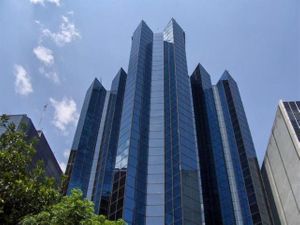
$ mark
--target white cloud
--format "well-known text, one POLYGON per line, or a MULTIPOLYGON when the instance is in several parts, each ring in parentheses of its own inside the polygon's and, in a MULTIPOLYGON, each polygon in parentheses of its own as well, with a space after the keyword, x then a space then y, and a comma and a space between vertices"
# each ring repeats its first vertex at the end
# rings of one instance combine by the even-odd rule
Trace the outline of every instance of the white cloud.
POLYGON ((66 168, 66 163, 62 162, 59 162, 59 165, 62 171, 65 172, 66 168))
POLYGON ((74 15, 74 11, 72 10, 67 12, 68 15, 72 15, 73 16, 74 15))
POLYGON ((25 70, 23 66, 19 65, 15 64, 17 65, 14 65, 14 74, 16 78, 15 83, 15 89, 16 93, 20 94, 25 96, 33 92, 32 83, 31 85, 30 77, 26 70, 25 70))
POLYGON ((61 6, 60 5, 61 0, 47 0, 48 2, 56 4, 57 6, 61 6))
POLYGON ((77 113, 76 102, 71 98, 69 99, 65 97, 60 101, 58 101, 52 98, 50 98, 50 102, 51 104, 54 108, 54 113, 53 124, 60 130, 66 133, 66 129, 68 125, 72 124, 76 124, 79 117, 79 114, 77 113))
POLYGON ((45 71, 47 70, 43 67, 40 67, 39 70, 39 72, 45 76, 47 78, 56 84, 60 84, 61 83, 60 78, 57 72, 53 71, 45 71))
POLYGON ((35 54, 38 59, 46 65, 52 65, 54 62, 54 58, 52 50, 40 45, 38 46, 37 47, 33 49, 33 53, 35 54))
POLYGON ((70 22, 69 18, 65 16, 62 16, 62 22, 59 27, 59 31, 57 32, 51 32, 49 29, 45 28, 42 31, 43 36, 51 38, 58 46, 62 46, 75 40, 81 37, 79 32, 77 28, 75 27, 74 23, 70 22))
POLYGON ((44 1, 46 0, 30 0, 31 3, 36 4, 40 4, 44 5, 44 1))
POLYGON ((54 83, 59 84, 60 84, 60 79, 57 73, 55 72, 51 72, 43 74, 49 79, 53 81, 54 83))
POLYGON ((63 153, 63 155, 67 160, 69 158, 70 150, 69 149, 65 149, 63 153))
POLYGON ((60 4, 61 0, 31 0, 29 1, 33 4, 40 4, 44 6, 45 4, 45 2, 47 2, 55 4, 56 6, 60 6, 60 4))

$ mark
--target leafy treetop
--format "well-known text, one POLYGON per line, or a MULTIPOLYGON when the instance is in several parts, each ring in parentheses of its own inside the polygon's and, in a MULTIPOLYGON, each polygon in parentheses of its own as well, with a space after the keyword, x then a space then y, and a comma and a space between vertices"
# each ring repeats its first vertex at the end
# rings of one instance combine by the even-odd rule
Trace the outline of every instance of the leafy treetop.
POLYGON ((125 225, 123 221, 107 221, 104 216, 94 214, 94 207, 92 202, 84 199, 81 191, 76 189, 72 191, 70 196, 62 196, 61 191, 57 187, 53 178, 49 178, 45 174, 42 161, 32 166, 32 159, 35 153, 34 140, 29 140, 23 129, 17 130, 14 124, 8 122, 8 117, 5 115, 0 116, 0 127, 4 128, 5 132, 0 137, 0 224, 9 225, 21 224, 26 225, 106 225, 125 225))

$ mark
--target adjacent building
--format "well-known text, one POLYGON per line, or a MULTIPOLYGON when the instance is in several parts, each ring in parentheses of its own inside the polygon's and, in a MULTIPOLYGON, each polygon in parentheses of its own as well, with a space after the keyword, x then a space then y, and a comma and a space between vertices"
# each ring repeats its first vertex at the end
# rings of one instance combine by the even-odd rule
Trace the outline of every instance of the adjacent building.
POLYGON ((265 192, 263 187, 258 163, 252 139, 240 96, 238 86, 227 70, 225 71, 215 86, 211 84, 210 76, 206 70, 199 64, 196 68, 191 77, 197 133, 198 147, 202 181, 205 216, 207 224, 272 224, 268 209, 268 203, 265 197, 265 192))
POLYGON ((100 214, 108 215, 109 206, 112 192, 112 184, 115 167, 115 163, 120 126, 121 114, 123 106, 123 100, 127 75, 123 69, 120 69, 113 81, 110 91, 106 90, 97 79, 93 81, 86 94, 83 106, 81 112, 76 131, 66 170, 66 174, 69 180, 66 192, 69 193, 74 188, 79 188, 83 191, 84 196, 95 203, 95 211, 100 214))
MULTIPOLYGON (((57 184, 60 185, 61 177, 62 175, 62 171, 49 145, 42 131, 36 129, 31 120, 27 115, 24 114, 20 115, 8 115, 8 123, 12 123, 16 125, 16 130, 24 130, 27 140, 37 139, 37 142, 35 146, 36 152, 33 158, 32 163, 33 167, 37 162, 37 161, 42 160, 44 164, 45 170, 46 175, 55 179, 57 184)), ((6 131, 5 127, 0 127, 0 135, 6 131)))
POLYGON ((275 225, 292 225, 300 223, 300 101, 296 101, 286 102, 280 101, 277 110, 266 153, 262 167, 262 175, 270 203, 270 207, 275 225))
POLYGON ((130 225, 187 225, 222 224, 226 225, 239 224, 272 224, 270 218, 259 168, 253 143, 237 85, 226 70, 217 85, 211 85, 210 76, 199 63, 191 78, 188 74, 185 47, 185 33, 175 20, 172 19, 161 33, 154 33, 143 20, 133 33, 129 65, 127 74, 121 69, 114 80, 110 91, 106 90, 97 79, 94 80, 85 97, 66 172, 69 177, 68 193, 74 188, 80 188, 86 197, 94 202, 96 212, 104 215, 113 220, 122 218, 130 225))

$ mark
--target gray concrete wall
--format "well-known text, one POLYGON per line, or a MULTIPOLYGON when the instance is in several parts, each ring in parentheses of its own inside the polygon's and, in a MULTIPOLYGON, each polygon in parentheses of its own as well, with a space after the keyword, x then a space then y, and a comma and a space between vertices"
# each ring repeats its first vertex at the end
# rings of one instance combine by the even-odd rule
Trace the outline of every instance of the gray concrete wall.
POLYGON ((300 224, 300 148, 300 144, 297 138, 294 130, 289 120, 286 112, 283 106, 282 102, 280 102, 273 127, 264 161, 262 170, 263 178, 269 198, 274 198, 269 201, 273 212, 275 224, 279 224, 296 225, 300 224), (275 209, 278 212, 274 212, 275 209))

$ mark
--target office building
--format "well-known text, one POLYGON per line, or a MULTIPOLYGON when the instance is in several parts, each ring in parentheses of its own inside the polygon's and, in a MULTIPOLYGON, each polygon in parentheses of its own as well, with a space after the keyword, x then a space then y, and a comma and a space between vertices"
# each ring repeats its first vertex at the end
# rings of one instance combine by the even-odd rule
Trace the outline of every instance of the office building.
POLYGON ((73 143, 66 170, 66 175, 68 175, 68 187, 66 191, 68 194, 72 188, 80 188, 86 198, 94 201, 96 212, 101 214, 108 215, 109 202, 112 190, 112 185, 114 166, 116 156, 119 131, 123 101, 124 92, 127 74, 121 68, 112 82, 111 90, 107 91, 97 79, 93 81, 86 94, 75 134, 73 143))
POLYGON ((254 147, 236 83, 226 71, 216 86, 212 86, 208 73, 199 65, 190 79, 188 74, 185 47, 185 33, 175 20, 172 19, 161 33, 154 33, 143 20, 133 33, 131 50, 127 75, 122 69, 113 82, 113 86, 110 91, 105 90, 99 81, 95 80, 87 92, 77 128, 67 169, 69 180, 68 193, 73 188, 81 188, 85 196, 94 202, 96 212, 104 215, 113 220, 122 218, 130 225, 164 225, 245 224, 271 224, 254 147), (115 94, 117 100, 111 101, 112 89, 118 90, 115 94), (121 83, 120 74, 124 77, 121 83))
POLYGON ((286 102, 280 101, 277 110, 267 149, 262 167, 262 175, 271 207, 270 206, 275 225, 292 225, 300 223, 300 101, 296 101, 286 102))
POLYGON ((272 224, 268 210, 268 203, 265 198, 265 192, 262 184, 260 172, 255 150, 244 110, 237 85, 227 70, 225 71, 216 85, 212 85, 208 72, 199 64, 196 68, 191 77, 198 142, 203 193, 206 224, 272 224))
MULTIPOLYGON (((62 173, 62 171, 49 145, 42 131, 36 129, 31 120, 27 115, 24 114, 20 115, 8 115, 8 123, 13 123, 18 131, 24 130, 27 139, 30 140, 36 139, 37 141, 35 147, 36 152, 32 160, 32 166, 36 165, 37 161, 42 160, 44 164, 45 174, 50 177, 53 177, 58 185, 60 185, 62 173)), ((6 131, 5 127, 0 127, 0 135, 6 131)))
POLYGON ((126 168, 124 195, 121 204, 117 203, 120 197, 112 203, 109 218, 117 218, 119 213, 130 224, 148 225, 161 224, 202 224, 203 218, 201 188, 195 128, 190 85, 186 62, 185 45, 185 33, 173 18, 162 32, 154 34, 143 20, 133 34, 131 51, 124 100, 124 104, 121 121, 118 149, 115 167, 119 170, 126 168))

